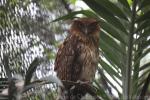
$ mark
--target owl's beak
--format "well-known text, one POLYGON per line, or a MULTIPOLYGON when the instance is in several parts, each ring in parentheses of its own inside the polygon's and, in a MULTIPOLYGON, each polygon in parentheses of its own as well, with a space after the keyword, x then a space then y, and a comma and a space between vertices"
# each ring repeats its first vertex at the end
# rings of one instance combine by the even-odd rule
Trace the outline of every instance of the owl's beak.
POLYGON ((84 31, 85 32, 83 33, 88 34, 88 30, 85 26, 84 31))
POLYGON ((88 29, 89 31, 88 26, 89 25, 83 25, 81 28, 81 29, 84 34, 88 34, 88 29))

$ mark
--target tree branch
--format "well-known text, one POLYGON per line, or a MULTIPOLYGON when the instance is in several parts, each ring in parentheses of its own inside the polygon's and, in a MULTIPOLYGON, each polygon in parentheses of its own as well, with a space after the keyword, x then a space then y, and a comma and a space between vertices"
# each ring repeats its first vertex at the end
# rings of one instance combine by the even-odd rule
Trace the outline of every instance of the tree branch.
POLYGON ((123 99, 125 99, 129 100, 131 95, 130 94, 130 86, 131 82, 130 84, 131 80, 131 76, 132 62, 132 56, 133 42, 133 37, 135 26, 134 28, 135 22, 136 12, 136 8, 138 0, 133 0, 132 10, 131 23, 131 24, 129 32, 128 49, 127 54, 126 71, 126 75, 125 73, 126 78, 124 86, 125 88, 124 87, 124 92, 123 99))
MULTIPOLYGON (((76 94, 76 92, 79 92, 77 94, 84 94, 88 93, 93 96, 96 100, 100 100, 98 96, 97 98, 96 90, 91 84, 76 82, 70 81, 62 80, 62 84, 63 83, 65 87, 71 87, 69 91, 70 91, 76 94)), ((71 93, 70 95, 72 95, 71 93)))

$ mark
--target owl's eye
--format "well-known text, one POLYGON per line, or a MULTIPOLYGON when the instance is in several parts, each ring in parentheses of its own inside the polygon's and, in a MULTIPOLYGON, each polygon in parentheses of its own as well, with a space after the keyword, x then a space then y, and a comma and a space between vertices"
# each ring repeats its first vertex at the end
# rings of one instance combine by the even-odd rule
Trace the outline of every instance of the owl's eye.
POLYGON ((91 26, 95 26, 95 28, 98 24, 98 22, 94 22, 88 25, 91 26))
POLYGON ((82 22, 78 20, 75 20, 74 23, 77 28, 80 28, 84 26, 82 22))
POLYGON ((98 22, 94 22, 90 24, 87 26, 91 29, 93 29, 97 28, 98 22))
POLYGON ((84 27, 84 24, 80 22, 77 23, 78 28, 80 28, 84 27))

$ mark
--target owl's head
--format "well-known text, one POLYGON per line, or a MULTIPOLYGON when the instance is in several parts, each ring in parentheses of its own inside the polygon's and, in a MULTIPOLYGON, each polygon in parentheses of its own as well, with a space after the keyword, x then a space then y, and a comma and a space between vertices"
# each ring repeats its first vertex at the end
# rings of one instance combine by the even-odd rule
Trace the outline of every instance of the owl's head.
POLYGON ((81 19, 74 20, 72 25, 71 28, 71 32, 78 34, 91 35, 97 33, 99 33, 100 28, 97 20, 96 20, 92 18, 79 18, 81 19))

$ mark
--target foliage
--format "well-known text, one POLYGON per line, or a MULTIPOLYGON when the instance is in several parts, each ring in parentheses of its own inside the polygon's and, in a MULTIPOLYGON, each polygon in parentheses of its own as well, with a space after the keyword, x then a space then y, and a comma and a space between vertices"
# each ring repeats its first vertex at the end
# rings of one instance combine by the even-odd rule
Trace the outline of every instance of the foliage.
MULTIPOLYGON (((25 86, 23 92, 23 99, 32 99, 36 100, 43 99, 53 100, 56 96, 56 84, 50 84, 54 82, 60 85, 61 83, 57 78, 48 74, 53 74, 52 69, 53 64, 56 51, 56 47, 59 41, 61 41, 66 33, 64 31, 68 25, 64 24, 61 20, 65 20, 72 19, 76 18, 78 14, 89 17, 93 17, 100 21, 99 22, 101 27, 99 47, 100 47, 101 57, 97 70, 96 78, 93 85, 97 90, 97 95, 105 100, 115 98, 113 91, 114 89, 118 94, 118 99, 144 99, 150 91, 148 88, 150 79, 150 61, 149 56, 150 48, 149 43, 150 45, 150 1, 148 0, 81 0, 84 2, 91 8, 87 10, 82 10, 74 11, 74 9, 69 9, 79 0, 26 0, 22 1, 18 0, 1 0, 0 3, 0 71, 0 91, 7 87, 8 83, 14 75, 19 74, 23 76, 23 80, 25 80, 25 86), (61 37, 58 41, 55 37, 61 37), (58 34, 63 33, 65 34, 58 34)), ((0 95, 0 99, 5 97, 0 95)))
POLYGON ((149 59, 149 53, 150 53, 149 49, 150 40, 149 36, 150 36, 149 32, 150 30, 149 24, 150 18, 149 20, 150 10, 150 2, 147 0, 132 0, 134 1, 128 0, 82 0, 91 8, 90 10, 86 10, 76 11, 68 14, 53 21, 70 19, 74 18, 76 15, 81 14, 88 17, 93 17, 99 20, 101 28, 100 36, 100 40, 99 44, 101 55, 100 65, 98 67, 98 71, 100 76, 103 80, 105 84, 99 84, 98 81, 99 79, 96 80, 96 84, 98 91, 98 95, 104 99, 112 98, 112 96, 111 92, 107 92, 106 90, 110 91, 109 90, 110 87, 116 90, 118 94, 120 99, 133 99, 146 98, 146 94, 144 93, 148 92, 148 85, 145 87, 145 84, 149 83, 149 79, 148 75, 150 74, 150 60, 146 61, 148 62, 143 62, 143 59, 149 59), (121 88, 121 90, 118 89, 121 88), (142 89, 145 88, 144 90, 142 89))
MULTIPOLYGON (((54 89, 48 88, 49 87, 56 87, 55 85, 51 84, 54 79, 52 75, 49 75, 54 73, 52 70, 53 63, 54 58, 52 56, 48 56, 51 54, 55 55, 55 34, 59 34, 63 32, 65 28, 65 24, 62 28, 61 23, 63 22, 54 23, 50 23, 53 19, 59 16, 66 14, 66 10, 61 11, 64 9, 64 8, 59 1, 51 0, 51 2, 48 0, 26 0, 22 1, 18 0, 1 0, 0 3, 0 79, 0 93, 4 89, 8 87, 11 79, 15 78, 14 76, 17 74, 21 75, 25 81, 25 86, 30 87, 30 90, 28 87, 23 93, 27 92, 27 93, 31 95, 25 95, 23 98, 26 100, 27 98, 30 99, 38 99, 47 98, 52 99, 52 94, 56 94, 54 89), (39 80, 40 78, 48 76, 49 76, 49 78, 44 80, 39 80), (45 60, 36 60, 40 58, 42 58, 45 60), (48 94, 43 97, 43 93, 48 94), (32 84, 34 83, 34 80, 36 84, 32 84)), ((0 94, 0 98, 1 100, 1 96, 0 94)), ((57 83, 57 81, 54 82, 57 83)))

